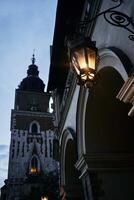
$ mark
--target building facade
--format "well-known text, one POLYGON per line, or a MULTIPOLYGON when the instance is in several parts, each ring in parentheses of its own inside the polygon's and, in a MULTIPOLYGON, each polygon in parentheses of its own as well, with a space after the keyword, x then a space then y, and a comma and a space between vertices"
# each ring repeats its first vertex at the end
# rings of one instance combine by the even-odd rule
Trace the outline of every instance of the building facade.
POLYGON ((133 129, 134 120, 133 118, 134 114, 134 75, 133 71, 134 67, 134 59, 133 55, 134 49, 134 2, 128 0, 124 1, 100 0, 83 0, 79 1, 75 0, 58 0, 56 20, 51 60, 48 86, 47 90, 52 92, 54 100, 56 118, 55 123, 58 128, 59 148, 60 176, 61 198, 63 200, 68 199, 72 200, 76 199, 95 200, 134 200, 133 182, 134 176, 134 147, 133 143, 134 139, 133 129), (91 90, 81 85, 77 85, 77 79, 74 72, 70 67, 72 65, 68 56, 68 50, 66 44, 67 39, 76 36, 81 33, 84 37, 88 37, 90 41, 95 41, 98 50, 97 63, 97 72, 98 80, 91 90))
POLYGON ((54 160, 53 155, 53 144, 55 139, 56 139, 54 123, 54 115, 49 110, 49 106, 50 94, 44 91, 45 86, 43 82, 39 77, 39 73, 38 68, 35 64, 35 59, 33 54, 32 63, 28 68, 27 73, 27 77, 23 79, 18 87, 15 92, 15 99, 14 108, 11 112, 11 135, 10 152, 9 159, 8 178, 5 182, 5 185, 3 189, 2 200, 21 200, 32 199, 41 200, 41 196, 45 196, 49 197, 50 189, 51 186, 48 187, 48 177, 50 180, 50 173, 52 177, 57 175, 58 169, 58 163, 54 160))

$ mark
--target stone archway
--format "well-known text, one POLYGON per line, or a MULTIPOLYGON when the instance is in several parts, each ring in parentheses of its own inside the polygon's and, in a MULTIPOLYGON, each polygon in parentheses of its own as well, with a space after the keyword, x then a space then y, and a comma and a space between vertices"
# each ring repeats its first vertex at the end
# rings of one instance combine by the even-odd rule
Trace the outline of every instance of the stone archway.
POLYGON ((79 175, 77 169, 75 168, 75 164, 77 160, 76 142, 75 140, 74 133, 72 130, 68 129, 66 129, 63 133, 60 146, 61 146, 60 154, 61 164, 60 168, 61 172, 61 195, 63 196, 63 200, 67 198, 67 199, 72 200, 82 200, 82 191, 81 182, 79 179, 79 175))
MULTIPOLYGON (((97 70, 98 72, 104 68, 109 66, 115 69, 122 78, 122 84, 123 86, 123 81, 127 80, 128 76, 127 71, 126 73, 125 67, 130 69, 131 65, 130 67, 130 62, 127 62, 128 60, 129 59, 124 57, 126 56, 119 50, 115 50, 120 53, 120 57, 113 51, 110 49, 100 49, 99 52, 99 62, 97 68, 97 70), (125 63, 125 64, 127 63, 129 66, 125 65, 124 67, 123 63, 121 62, 122 58, 122 56, 125 63)), ((81 156, 86 153, 85 140, 85 119, 87 106, 87 102, 89 97, 89 91, 86 89, 82 87, 81 86, 78 99, 77 114, 77 144, 78 154, 79 160, 81 156)))
POLYGON ((99 153, 110 152, 130 152, 134 151, 133 142, 134 136, 132 132, 133 124, 133 120, 127 115, 130 105, 127 105, 119 101, 116 97, 118 93, 124 82, 122 78, 118 72, 114 68, 110 67, 106 67, 97 72, 100 76, 98 83, 94 88, 91 95, 88 96, 86 108, 85 119, 85 140, 86 152, 94 153, 95 152, 99 153))
POLYGON ((98 68, 98 72, 99 78, 98 83, 94 87, 91 94, 90 92, 89 96, 87 91, 81 87, 80 95, 84 94, 83 96, 79 96, 78 109, 78 116, 77 120, 78 140, 82 139, 77 143, 81 146, 78 146, 79 152, 79 159, 77 163, 77 168, 83 173, 86 165, 87 166, 86 175, 84 179, 84 187, 86 199, 88 199, 88 194, 91 199, 111 200, 124 199, 122 200, 128 199, 130 200, 134 198, 133 190, 134 166, 134 147, 133 145, 134 135, 132 131, 133 129, 133 120, 127 114, 130 107, 129 103, 127 105, 119 101, 116 97, 124 82, 127 78, 127 72, 126 74, 120 60, 115 56, 112 61, 113 52, 111 55, 111 58, 109 54, 105 55, 101 54, 100 65, 98 68), (80 110, 83 115, 80 117, 80 110), (84 105, 80 105, 81 102, 84 105), (116 68, 114 66, 117 64, 116 68), (84 163, 83 165, 80 163, 84 163), (107 55, 109 58, 108 60, 107 55))

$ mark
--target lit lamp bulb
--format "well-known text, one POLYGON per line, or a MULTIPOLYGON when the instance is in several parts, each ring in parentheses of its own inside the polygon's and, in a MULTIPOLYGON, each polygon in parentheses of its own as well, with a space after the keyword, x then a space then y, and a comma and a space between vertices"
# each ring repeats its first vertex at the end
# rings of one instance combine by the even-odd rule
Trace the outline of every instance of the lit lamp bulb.
POLYGON ((43 197, 42 195, 41 200, 48 200, 48 197, 44 196, 43 197))

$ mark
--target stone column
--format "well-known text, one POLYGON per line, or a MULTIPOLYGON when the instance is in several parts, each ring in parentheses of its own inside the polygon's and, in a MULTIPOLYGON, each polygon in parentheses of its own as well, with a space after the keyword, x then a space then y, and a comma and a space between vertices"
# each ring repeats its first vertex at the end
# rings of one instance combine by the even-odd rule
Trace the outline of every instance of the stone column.
POLYGON ((87 163, 84 155, 82 155, 75 165, 75 166, 80 173, 80 174, 79 178, 81 179, 83 187, 84 194, 85 200, 93 200, 92 190, 90 178, 88 167, 88 164, 87 163))

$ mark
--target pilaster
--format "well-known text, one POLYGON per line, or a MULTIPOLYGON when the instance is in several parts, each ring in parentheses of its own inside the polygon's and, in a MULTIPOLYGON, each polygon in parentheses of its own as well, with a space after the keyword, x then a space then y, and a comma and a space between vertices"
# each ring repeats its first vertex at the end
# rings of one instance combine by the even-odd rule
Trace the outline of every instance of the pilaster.
POLYGON ((103 196, 104 193, 101 181, 98 175, 100 171, 101 172, 115 173, 121 171, 125 171, 127 172, 134 171, 134 154, 128 153, 93 153, 91 154, 86 154, 82 155, 78 161, 76 162, 75 166, 78 170, 80 172, 80 176, 78 177, 82 180, 84 191, 85 199, 88 200, 95 200, 103 196))

